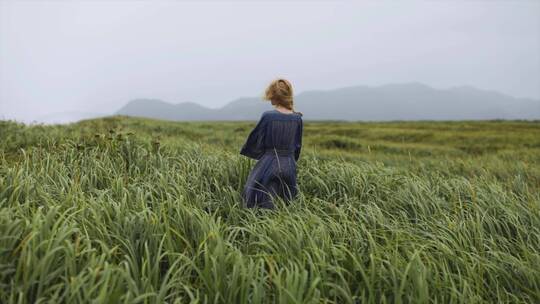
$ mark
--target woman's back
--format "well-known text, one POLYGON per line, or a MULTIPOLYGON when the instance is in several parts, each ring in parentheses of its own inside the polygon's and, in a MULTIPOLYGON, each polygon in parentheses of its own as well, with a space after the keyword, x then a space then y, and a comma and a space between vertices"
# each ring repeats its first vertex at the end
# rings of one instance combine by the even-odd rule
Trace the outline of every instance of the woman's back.
POLYGON ((295 113, 287 114, 274 110, 265 112, 266 119, 268 120, 266 129, 266 133, 264 145, 266 151, 275 149, 284 153, 288 152, 294 155, 297 148, 300 148, 302 122, 301 115, 295 113))

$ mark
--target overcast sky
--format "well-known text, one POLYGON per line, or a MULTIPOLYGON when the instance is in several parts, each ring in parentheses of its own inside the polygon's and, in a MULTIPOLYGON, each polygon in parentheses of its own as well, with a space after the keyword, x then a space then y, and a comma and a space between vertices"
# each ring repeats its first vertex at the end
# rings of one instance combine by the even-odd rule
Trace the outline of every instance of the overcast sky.
POLYGON ((518 97, 540 98, 540 1, 433 1, 351 2, 321 1, 226 2, 86 1, 0 1, 0 117, 28 121, 52 113, 73 111, 111 113, 133 98, 157 98, 172 102, 193 101, 211 107, 217 107, 241 96, 260 96, 268 82, 278 76, 290 78, 297 92, 314 89, 328 89, 354 85, 378 85, 390 83, 419 81, 438 88, 467 85, 494 90, 518 97))

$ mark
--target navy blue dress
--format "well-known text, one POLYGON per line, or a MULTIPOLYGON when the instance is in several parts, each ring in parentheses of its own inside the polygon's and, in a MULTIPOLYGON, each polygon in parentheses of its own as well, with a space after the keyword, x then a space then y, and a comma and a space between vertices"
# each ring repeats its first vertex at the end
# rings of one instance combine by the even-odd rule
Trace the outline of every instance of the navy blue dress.
POLYGON ((239 154, 258 160, 248 177, 246 184, 242 192, 242 197, 245 207, 251 208, 256 207, 273 209, 274 205, 272 201, 272 197, 279 196, 287 202, 296 197, 298 192, 296 179, 297 171, 296 164, 300 155, 303 129, 302 114, 298 113, 285 114, 274 109, 263 113, 256 126, 251 132, 241 150, 239 154))

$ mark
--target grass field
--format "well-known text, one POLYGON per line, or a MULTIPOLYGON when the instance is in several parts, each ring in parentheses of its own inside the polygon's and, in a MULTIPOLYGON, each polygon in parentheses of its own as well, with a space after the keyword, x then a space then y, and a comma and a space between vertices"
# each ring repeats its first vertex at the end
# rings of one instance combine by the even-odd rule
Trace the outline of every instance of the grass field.
POLYGON ((290 207, 279 204, 277 211, 240 209, 240 191, 254 162, 237 154, 254 122, 179 123, 120 117, 111 117, 62 126, 26 126, 12 122, 0 121, 0 303, 408 303, 540 303, 540 122, 407 122, 373 123, 305 122, 304 145, 298 166, 300 195, 290 207))

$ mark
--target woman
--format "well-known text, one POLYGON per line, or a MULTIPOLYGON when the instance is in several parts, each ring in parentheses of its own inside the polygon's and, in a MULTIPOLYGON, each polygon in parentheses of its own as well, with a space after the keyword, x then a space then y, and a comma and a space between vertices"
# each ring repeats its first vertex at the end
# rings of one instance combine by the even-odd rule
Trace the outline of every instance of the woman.
POLYGON ((295 198, 298 192, 296 178, 296 163, 300 156, 303 128, 302 113, 294 111, 293 102, 293 90, 291 84, 286 79, 278 79, 271 82, 265 92, 265 100, 270 100, 275 109, 264 112, 254 129, 253 128, 239 154, 258 160, 255 166, 250 173, 243 191, 242 196, 245 206, 249 208, 256 207, 274 209, 273 197, 279 196, 287 202, 295 198))

